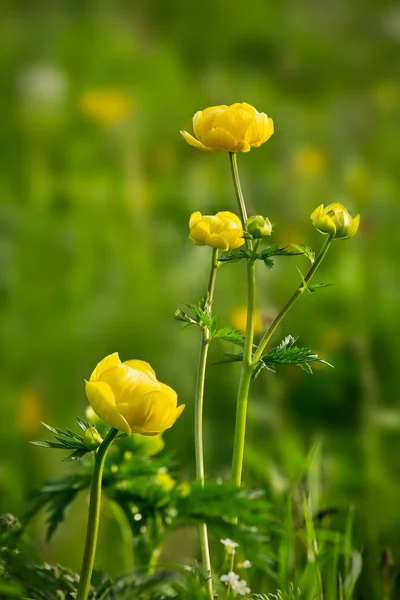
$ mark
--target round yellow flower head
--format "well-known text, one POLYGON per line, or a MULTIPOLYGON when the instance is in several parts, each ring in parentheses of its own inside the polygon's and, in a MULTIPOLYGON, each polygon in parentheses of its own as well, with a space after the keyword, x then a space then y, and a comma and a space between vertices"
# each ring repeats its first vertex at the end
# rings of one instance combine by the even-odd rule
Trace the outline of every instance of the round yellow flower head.
POLYGON ((248 152, 253 147, 259 147, 269 139, 274 132, 273 120, 264 113, 260 113, 253 107, 246 103, 236 103, 230 106, 224 105, 211 107, 196 113, 193 118, 194 137, 184 130, 180 132, 188 144, 203 151, 210 151, 223 150, 231 152, 248 152))
POLYGON ((257 216, 253 216, 247 219, 246 224, 246 231, 250 234, 257 239, 269 236, 272 232, 272 226, 268 218, 258 215, 257 216))
POLYGON ((355 217, 351 217, 346 208, 340 203, 334 202, 324 208, 323 204, 316 208, 311 215, 311 219, 315 228, 322 233, 331 235, 334 239, 346 239, 355 235, 359 227, 360 215, 355 217))
POLYGON ((177 406, 177 394, 173 389, 158 381, 154 371, 148 363, 140 360, 131 360, 121 363, 117 352, 106 357, 98 363, 86 385, 86 396, 94 411, 98 416, 111 426, 127 434, 138 433, 145 435, 158 435, 173 425, 184 409, 185 405, 177 406))
POLYGON ((214 216, 204 216, 198 211, 191 215, 189 223, 190 233, 189 238, 197 245, 207 245, 225 251, 238 248, 244 244, 243 230, 241 222, 238 216, 231 212, 227 211, 219 212, 214 216))

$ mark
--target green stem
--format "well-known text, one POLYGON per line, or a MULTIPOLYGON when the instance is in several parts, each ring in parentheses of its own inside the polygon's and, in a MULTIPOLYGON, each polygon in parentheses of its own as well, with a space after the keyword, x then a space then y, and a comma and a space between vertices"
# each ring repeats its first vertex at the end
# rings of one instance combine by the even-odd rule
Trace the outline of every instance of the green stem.
MULTIPOLYGON (((207 326, 203 326, 200 347, 198 367, 195 397, 195 446, 196 468, 196 479, 204 488, 205 475, 203 441, 203 406, 205 379, 208 351, 210 339, 210 332, 207 326)), ((209 577, 207 584, 207 590, 210 598, 213 599, 213 590, 211 576, 211 562, 209 548, 207 528, 205 523, 199 524, 199 534, 203 567, 207 570, 209 577)), ((210 274, 205 308, 206 312, 211 315, 215 286, 216 277, 218 266, 218 249, 213 249, 210 274)))
MULTIPOLYGON (((236 198, 238 203, 238 206, 243 227, 245 229, 247 218, 247 211, 242 190, 241 187, 238 170, 237 163, 236 153, 229 152, 230 166, 234 184, 236 198)), ((251 240, 245 239, 245 243, 247 250, 252 249, 252 244, 251 240)))
POLYGON ((232 480, 235 485, 240 486, 241 482, 244 454, 247 413, 247 408, 250 385, 253 371, 252 360, 252 353, 254 330, 253 326, 255 303, 255 260, 249 260, 247 264, 247 317, 244 352, 238 390, 234 442, 234 447, 232 463, 232 480))
POLYGON ((332 241, 332 237, 328 236, 315 260, 307 274, 294 293, 278 314, 261 340, 254 354, 252 365, 255 367, 276 330, 300 295, 306 290, 307 285, 321 264, 326 255, 332 241))
POLYGON ((80 576, 79 586, 76 600, 86 600, 88 596, 94 563, 95 557, 100 516, 102 476, 107 453, 112 443, 119 432, 116 428, 111 428, 107 434, 104 440, 97 450, 95 457, 95 461, 92 476, 90 491, 90 501, 85 546, 80 576))

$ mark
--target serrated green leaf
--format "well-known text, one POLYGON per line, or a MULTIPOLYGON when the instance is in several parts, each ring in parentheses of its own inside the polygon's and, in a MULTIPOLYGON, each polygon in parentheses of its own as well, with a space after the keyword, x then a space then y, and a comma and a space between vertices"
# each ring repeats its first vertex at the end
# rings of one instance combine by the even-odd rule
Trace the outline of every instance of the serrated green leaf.
POLYGON ((275 367, 274 365, 281 364, 293 364, 301 368, 309 374, 312 374, 312 370, 309 363, 314 362, 320 362, 329 366, 333 366, 326 361, 322 359, 313 351, 310 348, 295 346, 296 338, 288 334, 278 346, 272 349, 265 355, 261 358, 261 362, 264 367, 270 370, 274 371, 275 367))
POLYGON ((213 333, 213 339, 219 339, 232 342, 240 346, 244 346, 244 338, 243 333, 239 330, 229 327, 218 329, 213 333))
POLYGON ((310 260, 311 264, 313 264, 315 260, 315 253, 312 249, 312 248, 304 244, 296 244, 292 243, 291 246, 296 250, 297 250, 298 254, 302 254, 310 260))

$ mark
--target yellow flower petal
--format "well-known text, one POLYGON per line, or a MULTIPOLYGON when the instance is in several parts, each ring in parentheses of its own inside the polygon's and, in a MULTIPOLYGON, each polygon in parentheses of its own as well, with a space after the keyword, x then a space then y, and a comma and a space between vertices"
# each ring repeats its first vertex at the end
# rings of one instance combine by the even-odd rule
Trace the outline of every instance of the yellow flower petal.
POLYGON ((122 415, 118 412, 116 405, 115 397, 111 388, 107 383, 97 381, 93 382, 86 380, 85 385, 86 396, 94 411, 99 417, 111 426, 129 435, 131 434, 131 429, 128 423, 122 415))
POLYGON ((141 360, 127 360, 129 361, 124 361, 122 364, 127 366, 131 368, 142 372, 152 377, 156 378, 156 376, 155 372, 149 363, 146 362, 141 360))
POLYGON ((196 136, 199 140, 202 140, 202 136, 209 130, 214 126, 214 121, 217 116, 218 115, 226 111, 229 107, 225 105, 220 105, 222 106, 217 106, 208 108, 202 111, 198 111, 193 118, 193 129, 196 136))
POLYGON ((233 135, 236 141, 244 141, 244 137, 255 116, 251 114, 248 111, 241 108, 231 108, 215 116, 214 127, 223 129, 233 135))
POLYGON ((153 375, 149 376, 147 373, 134 369, 121 363, 118 367, 108 370, 101 375, 101 380, 107 383, 114 393, 118 410, 120 410, 119 403, 128 403, 133 399, 139 398, 151 390, 158 389, 160 385, 153 375))
POLYGON ((235 103, 230 106, 230 108, 235 109, 239 109, 243 110, 247 112, 252 116, 257 116, 258 112, 254 107, 247 103, 243 102, 244 103, 235 103))
POLYGON ((209 245, 215 248, 225 251, 229 250, 229 245, 225 238, 225 234, 224 236, 217 234, 211 234, 208 239, 207 241, 207 245, 209 245))
POLYGON ((183 130, 180 132, 183 137, 188 144, 198 149, 205 151, 213 151, 214 149, 205 146, 190 134, 183 130))
POLYGON ((236 140, 234 136, 226 130, 219 128, 213 128, 207 132, 202 136, 203 142, 207 147, 217 150, 225 150, 231 152, 242 151, 238 148, 240 148, 242 144, 236 140))
POLYGON ((208 244, 208 240, 210 236, 210 227, 207 221, 202 220, 197 223, 191 228, 189 237, 195 244, 200 245, 204 245, 208 244))
POLYGON ((143 402, 146 402, 149 408, 147 419, 141 428, 141 433, 149 435, 154 435, 171 427, 175 422, 184 409, 184 405, 177 407, 177 395, 175 391, 165 384, 161 384, 160 391, 150 392, 143 398, 143 402))
POLYGON ((121 364, 118 353, 117 352, 109 355, 99 362, 94 370, 91 375, 89 381, 98 381, 100 378, 103 372, 107 370, 115 367, 121 364))
POLYGON ((228 249, 235 249, 243 245, 245 242, 243 235, 243 232, 238 230, 239 229, 232 229, 224 232, 224 238, 226 241, 228 245, 228 249))
POLYGON ((192 214, 189 221, 189 229, 191 229, 202 219, 202 215, 200 211, 197 211, 193 213, 192 214))

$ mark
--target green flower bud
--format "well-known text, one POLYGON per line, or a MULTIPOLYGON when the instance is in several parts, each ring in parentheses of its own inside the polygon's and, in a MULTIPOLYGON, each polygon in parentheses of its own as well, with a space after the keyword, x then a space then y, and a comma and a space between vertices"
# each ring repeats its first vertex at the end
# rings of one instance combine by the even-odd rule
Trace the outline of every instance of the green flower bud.
POLYGON ((92 451, 98 448, 103 441, 103 440, 99 433, 95 427, 91 427, 86 429, 84 434, 83 441, 84 444, 88 450, 92 451))
POLYGON ((353 218, 350 215, 345 207, 339 203, 334 202, 324 208, 323 204, 316 208, 311 215, 311 219, 315 228, 321 233, 330 235, 335 239, 346 239, 354 236, 358 229, 360 220, 360 214, 353 218))
POLYGON ((257 216, 253 216, 247 219, 246 224, 246 230, 254 239, 263 238, 269 236, 272 232, 272 226, 268 218, 258 215, 257 216))

